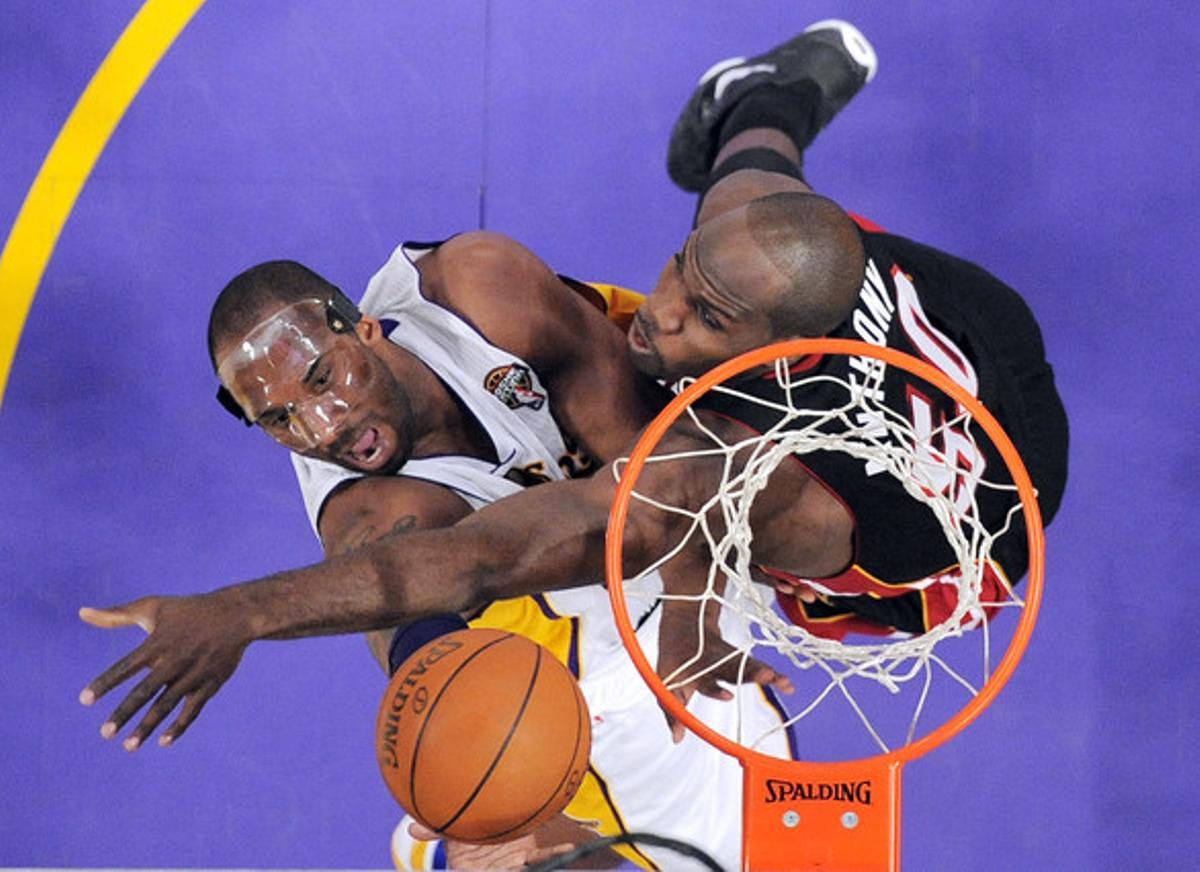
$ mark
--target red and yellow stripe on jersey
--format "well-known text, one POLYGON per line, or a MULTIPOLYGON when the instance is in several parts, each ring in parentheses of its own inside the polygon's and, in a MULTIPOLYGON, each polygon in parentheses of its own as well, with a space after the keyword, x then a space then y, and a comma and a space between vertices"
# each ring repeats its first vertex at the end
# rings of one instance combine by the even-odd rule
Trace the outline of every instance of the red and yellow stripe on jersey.
MULTIPOLYGON (((816 636, 840 641, 848 634, 889 635, 899 631, 887 621, 890 610, 897 616, 917 613, 920 627, 906 627, 909 632, 925 632, 947 620, 953 613, 958 601, 957 583, 961 575, 960 566, 954 565, 917 582, 889 583, 875 577, 856 565, 839 575, 822 579, 803 579, 773 568, 760 567, 765 574, 796 589, 810 591, 818 596, 814 603, 806 603, 797 596, 780 591, 776 594, 781 611, 794 623, 816 636), (869 609, 859 604, 865 599, 871 601, 869 609)), ((1003 603, 1010 599, 1010 587, 1002 568, 992 560, 986 564, 981 582, 980 601, 984 603, 1003 603)), ((988 621, 996 614, 998 608, 984 608, 988 621)), ((963 626, 972 624, 978 619, 966 615, 963 626)), ((912 618, 896 621, 897 625, 911 624, 912 618)))

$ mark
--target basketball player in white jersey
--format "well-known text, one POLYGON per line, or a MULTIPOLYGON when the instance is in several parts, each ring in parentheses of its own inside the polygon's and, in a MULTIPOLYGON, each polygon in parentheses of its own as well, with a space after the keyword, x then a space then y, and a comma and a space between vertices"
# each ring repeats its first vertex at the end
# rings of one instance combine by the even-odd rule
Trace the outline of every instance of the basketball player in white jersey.
MULTIPOLYGON (((210 322, 210 349, 228 409, 290 448, 310 520, 329 555, 408 530, 446 526, 529 485, 589 471, 596 463, 563 438, 560 424, 604 460, 631 438, 664 398, 662 388, 633 372, 621 332, 604 314, 619 318, 639 296, 610 286, 591 286, 558 277, 522 246, 493 233, 468 233, 436 246, 400 245, 369 283, 358 310, 333 285, 297 263, 279 260, 255 266, 232 280, 217 298, 210 322)), ((740 766, 696 739, 676 745, 618 638, 605 589, 598 585, 499 602, 473 615, 472 624, 516 631, 545 645, 577 675, 593 716, 592 767, 567 812, 605 835, 648 831, 696 844, 727 863, 736 862, 741 824, 724 797, 737 795, 740 766), (675 810, 702 789, 714 799, 685 816, 675 810)), ((393 857, 399 868, 420 868, 444 858, 454 866, 512 855, 513 848, 450 846, 449 851, 413 840, 402 822, 393 841, 393 857)), ((464 622, 456 615, 445 615, 374 637, 373 649, 393 671, 421 643, 464 622)), ((704 717, 733 731, 737 718, 757 735, 779 725, 778 710, 765 694, 755 710, 710 699, 696 699, 704 717)), ((522 844, 590 840, 596 833, 558 821, 522 844)), ((657 614, 633 615, 646 639, 657 640, 657 614)), ((652 848, 631 849, 627 857, 643 865, 665 862, 652 848)), ((787 736, 779 731, 771 749, 787 755, 787 736)))

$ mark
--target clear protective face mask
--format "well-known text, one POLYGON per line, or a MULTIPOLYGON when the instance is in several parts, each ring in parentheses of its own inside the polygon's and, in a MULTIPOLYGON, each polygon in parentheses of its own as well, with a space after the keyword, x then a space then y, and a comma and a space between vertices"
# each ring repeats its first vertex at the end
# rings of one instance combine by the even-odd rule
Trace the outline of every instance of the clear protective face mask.
POLYGON ((217 373, 223 386, 218 396, 227 409, 250 424, 258 424, 280 442, 310 450, 330 441, 371 380, 371 367, 364 365, 362 351, 351 331, 359 316, 351 303, 340 295, 332 302, 314 298, 291 304, 254 326, 218 364, 217 373))

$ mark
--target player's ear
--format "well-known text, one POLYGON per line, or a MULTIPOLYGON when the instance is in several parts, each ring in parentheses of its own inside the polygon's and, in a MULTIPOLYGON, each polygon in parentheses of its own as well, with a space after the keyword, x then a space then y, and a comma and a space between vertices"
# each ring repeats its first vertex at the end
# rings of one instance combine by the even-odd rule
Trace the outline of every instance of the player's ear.
POLYGON ((363 343, 369 347, 372 346, 385 339, 384 332, 381 324, 379 320, 371 316, 363 314, 355 327, 355 332, 363 343))

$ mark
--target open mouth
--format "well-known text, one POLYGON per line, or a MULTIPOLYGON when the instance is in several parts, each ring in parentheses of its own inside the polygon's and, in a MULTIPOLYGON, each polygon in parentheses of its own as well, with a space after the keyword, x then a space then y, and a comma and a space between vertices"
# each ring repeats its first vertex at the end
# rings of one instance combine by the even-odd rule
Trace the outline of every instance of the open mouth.
POLYGON ((663 370, 663 362, 659 351, 650 338, 642 318, 636 314, 631 322, 627 335, 627 344, 632 354, 634 366, 646 374, 659 378, 663 370))
POLYGON ((384 445, 379 432, 375 427, 368 426, 362 430, 350 447, 349 453, 353 461, 359 465, 366 467, 370 467, 376 464, 380 459, 383 451, 384 445))

